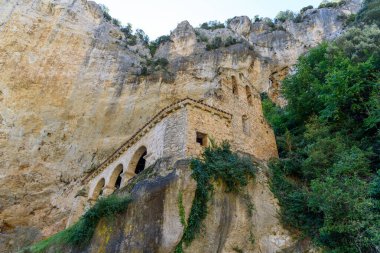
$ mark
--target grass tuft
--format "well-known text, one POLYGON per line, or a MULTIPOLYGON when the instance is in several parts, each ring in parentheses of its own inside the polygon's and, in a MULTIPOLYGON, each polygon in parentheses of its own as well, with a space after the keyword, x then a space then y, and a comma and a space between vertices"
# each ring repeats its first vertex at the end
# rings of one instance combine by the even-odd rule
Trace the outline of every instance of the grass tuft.
POLYGON ((132 200, 129 196, 121 197, 114 195, 107 196, 109 197, 99 199, 95 205, 91 208, 81 217, 79 221, 70 227, 32 246, 24 251, 35 253, 42 253, 47 251, 51 246, 71 246, 81 248, 88 245, 95 231, 97 225, 102 218, 109 218, 125 211, 132 200))

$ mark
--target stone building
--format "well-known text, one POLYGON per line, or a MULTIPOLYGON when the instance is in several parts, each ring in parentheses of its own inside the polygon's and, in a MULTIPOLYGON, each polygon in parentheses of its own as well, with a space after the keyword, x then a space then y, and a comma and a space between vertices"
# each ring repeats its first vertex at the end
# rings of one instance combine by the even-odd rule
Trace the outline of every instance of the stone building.
POLYGON ((230 143, 233 150, 250 155, 259 160, 266 160, 277 155, 277 151, 272 130, 265 121, 261 112, 261 101, 259 95, 242 74, 232 72, 225 76, 220 78, 219 86, 214 93, 201 101, 187 98, 178 101, 166 107, 160 111, 119 148, 91 174, 82 181, 89 187, 88 201, 93 202, 101 195, 109 195, 116 189, 125 186, 131 178, 161 158, 169 159, 173 163, 178 160, 199 155, 204 147, 208 145, 211 139, 220 142, 226 140, 230 143))
POLYGON ((89 200, 92 201, 96 200, 100 194, 107 195, 111 194, 115 189, 120 188, 126 185, 129 179, 151 165, 160 158, 166 158, 173 162, 177 160, 199 155, 203 147, 208 145, 210 138, 218 142, 224 140, 231 141, 232 133, 231 123, 232 115, 226 112, 198 101, 187 98, 175 103, 163 109, 157 114, 118 149, 102 164, 91 174, 83 181, 89 185, 89 200))

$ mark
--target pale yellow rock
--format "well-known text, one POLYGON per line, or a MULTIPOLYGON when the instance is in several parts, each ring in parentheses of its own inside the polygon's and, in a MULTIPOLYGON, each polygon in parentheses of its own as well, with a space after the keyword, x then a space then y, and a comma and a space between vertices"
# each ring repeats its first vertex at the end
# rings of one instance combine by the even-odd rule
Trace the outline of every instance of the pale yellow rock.
MULTIPOLYGON (((233 75, 242 87, 248 85, 252 88, 253 100, 252 108, 227 108, 249 117, 257 131, 250 134, 259 144, 254 148, 257 157, 264 160, 276 155, 274 135, 263 118, 259 93, 267 91, 275 101, 283 104, 277 89, 281 84, 281 80, 299 56, 322 40, 333 38, 343 30, 343 24, 336 18, 342 13, 351 13, 357 11, 359 5, 354 0, 340 9, 309 10, 306 14, 305 23, 283 23, 284 31, 271 31, 262 23, 249 24, 244 16, 232 29, 225 28, 212 31, 193 28, 183 21, 171 35, 172 42, 165 43, 157 50, 156 59, 160 57, 169 59, 168 71, 158 69, 146 77, 137 75, 150 57, 148 51, 140 42, 135 46, 126 46, 120 29, 104 21, 100 9, 94 2, 83 0, 0 0, 0 221, 0 230, 13 233, 14 229, 36 227, 45 237, 65 227, 77 194, 82 188, 80 178, 100 163, 138 129, 162 108, 182 98, 204 99, 218 107, 220 98, 227 101, 232 98, 221 92, 221 87, 231 87, 233 75), (207 37, 209 42, 218 35, 224 40, 230 36, 237 38, 240 43, 210 51, 205 50, 207 42, 201 40, 200 35, 207 37)), ((243 87, 239 100, 245 98, 243 87)), ((245 141, 237 135, 243 146, 245 141)))

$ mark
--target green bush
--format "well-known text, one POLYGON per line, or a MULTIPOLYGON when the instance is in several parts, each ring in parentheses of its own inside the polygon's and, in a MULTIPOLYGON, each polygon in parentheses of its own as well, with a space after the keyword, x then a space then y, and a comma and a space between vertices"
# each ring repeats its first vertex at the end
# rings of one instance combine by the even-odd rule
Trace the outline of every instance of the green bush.
POLYGON ((357 19, 360 23, 361 22, 368 24, 375 24, 379 26, 380 26, 380 0, 364 0, 363 3, 363 8, 358 12, 357 19))
POLYGON ((206 42, 207 44, 208 40, 208 37, 204 35, 203 35, 198 31, 196 29, 195 33, 197 38, 197 42, 206 42))
POLYGON ((206 50, 208 51, 216 49, 221 47, 223 44, 221 37, 217 37, 219 36, 216 37, 211 41, 212 42, 206 45, 206 50))
POLYGON ((110 22, 115 25, 119 27, 121 27, 121 23, 118 19, 112 18, 113 17, 109 14, 109 10, 108 7, 102 4, 98 5, 100 6, 101 10, 103 13, 103 17, 106 21, 110 22))
POLYGON ((163 43, 171 41, 171 39, 169 35, 164 35, 157 38, 157 39, 151 42, 150 41, 149 48, 150 52, 153 57, 158 47, 163 43))
POLYGON ((225 25, 222 23, 218 21, 210 21, 208 22, 202 23, 200 26, 200 28, 207 30, 214 30, 218 29, 225 28, 225 25))
POLYGON ((340 14, 342 15, 338 15, 337 18, 338 20, 343 22, 345 27, 350 26, 348 25, 354 24, 354 23, 356 20, 356 14, 350 14, 348 15, 344 14, 340 14))
POLYGON ((229 47, 230 46, 238 43, 238 40, 237 39, 232 37, 233 36, 229 36, 224 43, 225 48, 226 47, 229 47))
POLYGON ((264 114, 274 129, 279 150, 280 159, 275 159, 270 163, 271 175, 271 188, 278 200, 281 207, 281 219, 285 224, 296 228, 312 238, 315 243, 323 248, 325 252, 376 252, 380 244, 380 198, 379 194, 380 142, 380 95, 379 91, 380 77, 380 29, 376 26, 352 28, 335 41, 330 43, 323 43, 300 58, 296 66, 297 71, 283 80, 282 93, 288 101, 286 108, 279 108, 264 96, 263 101, 264 114))
POLYGON ((112 21, 112 18, 110 14, 109 15, 109 11, 108 7, 102 4, 98 5, 100 6, 102 13, 103 11, 103 16, 105 20, 110 21, 112 21))
POLYGON ((281 11, 277 14, 275 19, 281 22, 285 22, 287 20, 292 20, 296 17, 295 16, 294 12, 290 11, 291 10, 287 10, 285 11, 281 11))
POLYGON ((90 241, 95 231, 97 225, 102 218, 111 218, 117 214, 125 212, 131 200, 130 196, 123 197, 119 197, 115 195, 111 195, 105 198, 100 198, 93 207, 88 210, 80 219, 79 221, 70 227, 56 234, 51 237, 36 244, 30 247, 29 250, 34 253, 46 252, 50 247, 55 246, 66 246, 66 245, 80 248, 86 246, 90 241))
POLYGON ((293 20, 295 23, 301 23, 303 21, 303 17, 302 14, 297 14, 293 20))
POLYGON ((146 76, 158 70, 166 70, 167 66, 168 66, 169 62, 166 58, 157 58, 159 59, 151 60, 148 59, 146 63, 146 66, 142 66, 142 68, 139 74, 137 75, 142 76, 146 76))
POLYGON ((114 24, 116 26, 121 27, 121 23, 118 19, 114 18, 112 18, 112 24, 114 24))
POLYGON ((223 142, 220 146, 212 142, 211 146, 205 148, 201 158, 196 158, 191 161, 192 177, 196 180, 197 184, 195 195, 182 239, 176 248, 175 252, 179 253, 184 251, 182 249, 182 244, 189 245, 201 231, 202 223, 207 215, 207 202, 212 196, 214 189, 212 183, 214 181, 221 181, 225 184, 227 192, 232 192, 236 193, 240 191, 241 187, 246 186, 248 183, 249 178, 253 178, 255 176, 256 170, 251 160, 246 157, 242 157, 231 151, 230 146, 227 142, 223 142))
POLYGON ((311 5, 304 7, 300 10, 301 15, 302 14, 308 10, 311 9, 313 9, 313 6, 311 5))
POLYGON ((258 15, 255 15, 253 21, 254 22, 260 22, 264 19, 258 15))
POLYGON ((142 29, 136 29, 135 35, 143 44, 148 45, 149 43, 149 38, 142 29))
POLYGON ((325 8, 337 8, 341 6, 346 4, 346 2, 344 1, 337 1, 331 2, 326 0, 324 1, 319 5, 318 9, 325 8))
POLYGON ((268 18, 264 18, 263 21, 263 22, 271 28, 274 29, 275 27, 275 25, 272 19, 268 18))

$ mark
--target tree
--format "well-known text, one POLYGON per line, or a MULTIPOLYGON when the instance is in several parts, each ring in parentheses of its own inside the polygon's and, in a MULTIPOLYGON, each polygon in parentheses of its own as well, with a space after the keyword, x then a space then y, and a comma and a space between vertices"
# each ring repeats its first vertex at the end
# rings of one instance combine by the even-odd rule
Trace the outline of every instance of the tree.
POLYGON ((287 10, 285 11, 281 11, 277 14, 275 19, 281 21, 281 22, 285 22, 287 20, 292 20, 296 17, 295 16, 294 12, 290 11, 291 10, 287 10))
POLYGON ((379 91, 380 75, 380 47, 377 43, 380 39, 380 29, 376 26, 366 26, 361 28, 353 27, 334 42, 321 44, 300 58, 296 66, 296 72, 284 79, 282 92, 289 103, 283 110, 264 97, 263 106, 264 114, 275 130, 280 158, 271 162, 271 188, 278 199, 281 207, 281 217, 283 222, 300 230, 328 252, 377 252, 380 242, 380 190, 379 180, 380 170, 380 95, 379 91))

